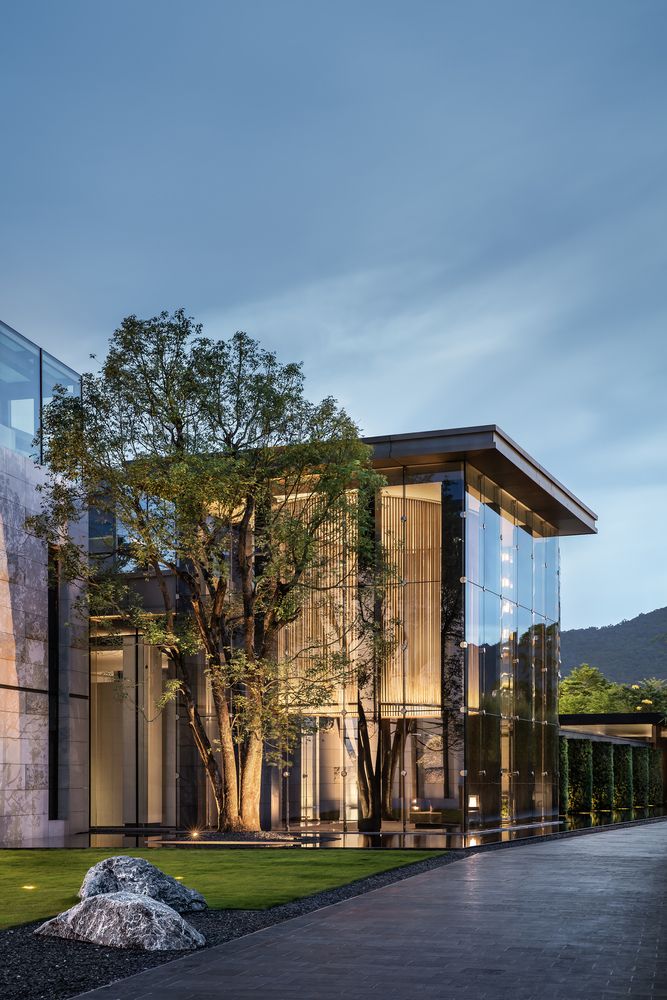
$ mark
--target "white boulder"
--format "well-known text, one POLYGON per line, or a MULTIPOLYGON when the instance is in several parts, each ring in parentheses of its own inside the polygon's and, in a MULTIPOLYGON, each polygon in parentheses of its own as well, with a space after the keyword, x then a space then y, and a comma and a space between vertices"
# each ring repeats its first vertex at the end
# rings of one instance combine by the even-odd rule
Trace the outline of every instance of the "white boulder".
POLYGON ((115 856, 106 859, 91 867, 85 876, 78 897, 83 900, 104 894, 120 892, 129 892, 161 901, 180 913, 200 911, 207 908, 207 903, 200 893, 183 885, 179 881, 164 873, 145 859, 127 856, 115 856))
POLYGON ((194 949, 205 945, 205 938, 173 909, 164 903, 148 896, 125 891, 120 891, 89 897, 35 929, 35 934, 86 942, 112 947, 152 951, 194 949))

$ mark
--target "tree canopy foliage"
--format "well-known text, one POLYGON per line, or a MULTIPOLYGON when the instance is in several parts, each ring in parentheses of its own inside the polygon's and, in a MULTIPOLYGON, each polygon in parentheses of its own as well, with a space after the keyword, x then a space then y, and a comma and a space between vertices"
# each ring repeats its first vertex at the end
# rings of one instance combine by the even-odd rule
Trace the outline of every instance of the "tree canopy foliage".
POLYGON ((243 332, 221 341, 210 340, 182 309, 146 320, 129 315, 114 334, 98 374, 83 375, 81 401, 58 391, 44 416, 48 476, 41 515, 33 520, 33 529, 58 548, 64 573, 86 580, 93 610, 140 628, 148 641, 160 647, 175 667, 175 682, 166 696, 180 695, 225 828, 258 828, 261 763, 269 749, 284 754, 291 727, 310 706, 327 703, 342 672, 374 660, 374 643, 380 640, 373 609, 384 568, 370 526, 372 499, 381 482, 354 422, 331 397, 314 404, 306 398, 301 365, 283 363, 243 332), (92 560, 71 540, 67 527, 88 508, 117 526, 121 543, 92 560), (211 741, 199 713, 193 673, 203 665, 210 682, 218 737, 211 741), (129 569, 145 578, 159 597, 159 608, 148 607, 126 575, 129 569), (340 615, 338 607, 352 585, 358 597, 360 580, 373 595, 364 614, 365 600, 346 603, 354 612, 340 615), (318 627, 293 631, 288 651, 284 633, 301 618, 305 606, 318 627))
POLYGON ((596 667, 583 662, 561 681, 559 696, 559 711, 564 714, 588 713, 635 712, 667 712, 667 682, 658 678, 647 678, 635 683, 618 683, 610 680, 596 667))

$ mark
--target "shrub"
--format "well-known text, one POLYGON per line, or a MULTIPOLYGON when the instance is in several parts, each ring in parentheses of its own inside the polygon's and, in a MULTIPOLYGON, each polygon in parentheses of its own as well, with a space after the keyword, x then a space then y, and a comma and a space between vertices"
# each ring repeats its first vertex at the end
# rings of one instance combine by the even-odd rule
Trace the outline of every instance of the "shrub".
POLYGON ((568 748, 568 740, 564 737, 559 737, 559 812, 563 814, 567 813, 569 809, 569 771, 568 748))
POLYGON ((633 766, 632 747, 624 744, 615 744, 613 752, 614 778, 614 808, 619 809, 631 808, 633 804, 633 766))
POLYGON ((592 807, 592 752, 591 741, 587 739, 570 739, 568 743, 569 783, 569 812, 590 812, 592 807))
POLYGON ((664 796, 663 765, 663 751, 655 748, 649 748, 649 789, 648 796, 650 805, 659 806, 663 804, 664 796))
POLYGON ((648 804, 649 776, 649 758, 648 747, 632 747, 633 769, 633 803, 636 808, 646 808, 648 804))
POLYGON ((593 784, 592 791, 592 802, 593 810, 611 810, 613 806, 614 790, 613 744, 599 741, 593 741, 592 747, 593 784))

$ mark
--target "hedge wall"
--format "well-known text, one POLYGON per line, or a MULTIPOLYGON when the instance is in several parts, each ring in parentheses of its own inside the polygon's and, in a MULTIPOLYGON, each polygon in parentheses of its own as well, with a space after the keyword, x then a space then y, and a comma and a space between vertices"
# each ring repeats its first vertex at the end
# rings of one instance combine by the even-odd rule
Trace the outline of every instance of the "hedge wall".
POLYGON ((626 809, 633 807, 633 762, 632 747, 628 745, 616 744, 613 751, 614 781, 614 809, 626 809))
POLYGON ((592 807, 592 750, 591 741, 586 739, 569 739, 568 753, 569 775, 569 812, 590 812, 592 807))
POLYGON ((613 806, 614 790, 613 744, 599 741, 592 741, 592 750, 593 781, 592 792, 592 806, 594 811, 611 810, 613 806))
POLYGON ((646 808, 648 804, 649 790, 649 758, 648 747, 632 747, 633 759, 633 794, 634 806, 637 808, 646 808))
POLYGON ((655 748, 649 748, 649 790, 648 794, 649 800, 649 805, 655 806, 659 806, 663 804, 664 793, 663 772, 663 751, 655 748))
POLYGON ((560 814, 566 814, 569 810, 569 764, 568 741, 565 737, 559 737, 559 810, 560 814))

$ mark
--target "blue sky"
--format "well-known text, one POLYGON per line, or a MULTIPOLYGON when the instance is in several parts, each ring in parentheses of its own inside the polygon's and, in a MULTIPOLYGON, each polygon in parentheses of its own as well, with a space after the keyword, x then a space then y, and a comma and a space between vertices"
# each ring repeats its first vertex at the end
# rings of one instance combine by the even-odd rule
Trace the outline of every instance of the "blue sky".
POLYGON ((600 535, 563 541, 563 626, 605 625, 667 604, 667 427, 665 381, 667 366, 667 5, 661 0, 566 0, 557 4, 528 2, 294 2, 87 2, 27 0, 3 11, 3 52, 0 67, 0 317, 79 369, 127 313, 147 315, 183 304, 215 336, 243 328, 288 359, 304 360, 311 395, 335 394, 369 434, 487 423, 498 423, 600 515, 600 535))

